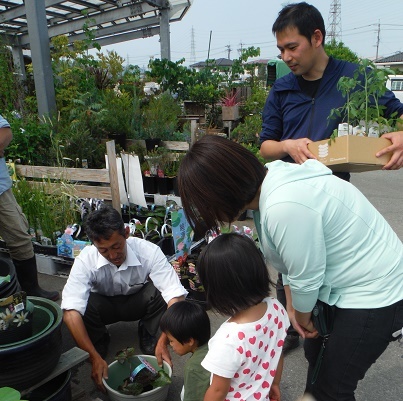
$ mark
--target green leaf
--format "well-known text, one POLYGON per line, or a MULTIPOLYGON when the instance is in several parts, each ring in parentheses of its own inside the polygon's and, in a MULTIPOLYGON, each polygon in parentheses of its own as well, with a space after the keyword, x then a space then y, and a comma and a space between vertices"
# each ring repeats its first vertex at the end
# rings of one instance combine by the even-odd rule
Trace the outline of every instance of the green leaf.
POLYGON ((21 395, 20 392, 12 388, 8 387, 3 387, 1 388, 0 389, 0 400, 3 401, 24 401, 20 399, 21 395))

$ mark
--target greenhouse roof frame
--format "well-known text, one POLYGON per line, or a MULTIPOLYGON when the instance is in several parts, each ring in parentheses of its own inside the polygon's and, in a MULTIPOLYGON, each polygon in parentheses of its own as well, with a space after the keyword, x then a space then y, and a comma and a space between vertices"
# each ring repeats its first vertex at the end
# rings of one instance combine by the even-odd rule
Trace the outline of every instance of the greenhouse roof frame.
MULTIPOLYGON (((60 35, 67 35, 71 43, 77 40, 85 39, 84 24, 94 30, 96 42, 103 46, 141 38, 149 37, 160 33, 161 10, 167 10, 169 15, 169 22, 174 22, 182 19, 192 4, 190 0, 90 0, 86 1, 82 0, 45 0, 46 18, 49 38, 60 35)), ((26 12, 26 6, 28 2, 38 0, 25 0, 25 6, 23 0, 13 0, 9 1, 0 1, 0 34, 7 39, 7 44, 25 49, 30 49, 30 42, 26 12)))

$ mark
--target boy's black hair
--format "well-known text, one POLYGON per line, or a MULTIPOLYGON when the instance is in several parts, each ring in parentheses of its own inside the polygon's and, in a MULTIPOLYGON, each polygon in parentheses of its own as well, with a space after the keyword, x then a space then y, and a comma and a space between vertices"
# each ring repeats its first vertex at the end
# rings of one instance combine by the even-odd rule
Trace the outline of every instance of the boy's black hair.
POLYGON ((310 43, 315 30, 319 29, 323 36, 322 46, 324 46, 326 33, 324 21, 322 16, 318 9, 311 5, 305 2, 298 3, 287 4, 280 12, 276 20, 273 25, 272 30, 273 34, 283 31, 288 28, 297 28, 301 35, 307 38, 308 42, 310 43))
POLYGON ((184 344, 192 338, 198 342, 198 346, 201 346, 209 342, 211 334, 210 320, 206 312, 201 305, 187 301, 180 301, 171 305, 164 314, 161 319, 160 324, 161 331, 165 333, 170 333, 176 340, 182 344, 184 344))
POLYGON ((243 235, 234 233, 220 235, 207 245, 200 254, 196 267, 201 281, 205 289, 208 303, 221 314, 232 316, 238 312, 258 304, 270 294, 270 287, 271 283, 267 267, 263 257, 253 240, 243 235))

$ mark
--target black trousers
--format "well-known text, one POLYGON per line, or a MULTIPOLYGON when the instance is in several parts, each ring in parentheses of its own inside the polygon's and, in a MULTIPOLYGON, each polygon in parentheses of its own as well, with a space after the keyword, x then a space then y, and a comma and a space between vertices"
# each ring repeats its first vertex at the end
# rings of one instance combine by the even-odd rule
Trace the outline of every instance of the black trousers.
POLYGON ((390 306, 374 309, 344 309, 336 308, 333 330, 328 339, 318 377, 314 385, 311 384, 312 375, 319 351, 322 345, 322 338, 312 339, 305 339, 304 344, 305 356, 309 362, 306 391, 310 393, 319 401, 355 401, 354 393, 358 384, 372 364, 381 356, 390 342, 397 339, 392 337, 393 333, 403 328, 403 300, 390 306))
POLYGON ((114 296, 106 296, 91 292, 89 297, 88 304, 83 319, 86 328, 89 336, 93 344, 95 344, 103 339, 106 332, 106 325, 122 321, 134 321, 141 320, 148 332, 152 335, 157 335, 159 328, 160 319, 167 308, 167 305, 162 297, 160 292, 156 289, 152 282, 147 282, 142 289, 135 294, 114 296))

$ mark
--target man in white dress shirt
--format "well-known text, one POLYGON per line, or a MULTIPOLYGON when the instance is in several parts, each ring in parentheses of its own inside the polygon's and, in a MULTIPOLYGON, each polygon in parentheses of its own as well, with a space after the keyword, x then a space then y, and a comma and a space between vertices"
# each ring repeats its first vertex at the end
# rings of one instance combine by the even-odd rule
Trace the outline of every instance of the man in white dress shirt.
POLYGON ((104 359, 109 341, 109 334, 105 326, 120 321, 139 321, 139 339, 142 352, 148 354, 154 354, 157 342, 160 351, 166 346, 167 340, 162 333, 158 341, 157 335, 160 319, 167 307, 178 301, 185 299, 187 292, 180 282, 176 273, 158 246, 145 240, 129 236, 129 228, 125 226, 120 214, 110 206, 105 205, 100 209, 89 214, 85 222, 85 230, 93 245, 86 248, 76 257, 62 295, 62 308, 64 312, 64 320, 78 346, 89 353, 89 357, 92 364, 92 378, 101 390, 105 391, 101 377, 107 378, 108 368, 104 359))

